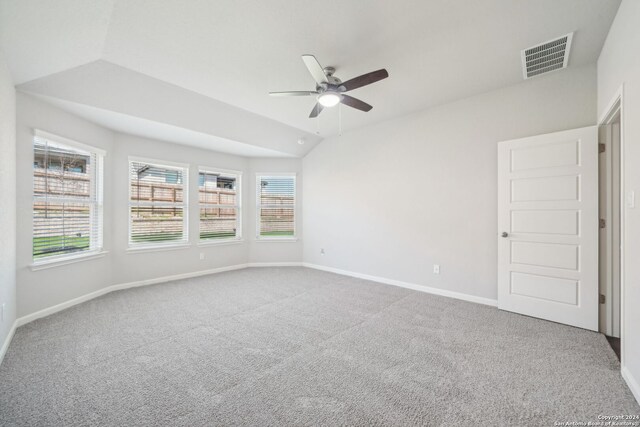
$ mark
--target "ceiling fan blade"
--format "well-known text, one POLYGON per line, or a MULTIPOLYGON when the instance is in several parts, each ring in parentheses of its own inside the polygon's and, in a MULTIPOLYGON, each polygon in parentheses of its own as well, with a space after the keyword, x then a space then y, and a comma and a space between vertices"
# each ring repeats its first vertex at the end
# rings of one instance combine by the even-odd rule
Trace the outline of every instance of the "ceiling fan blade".
POLYGON ((386 69, 379 69, 381 70, 374 71, 349 80, 341 84, 345 89, 345 91, 349 91, 357 88, 371 84, 388 77, 389 75, 386 69))
POLYGON ((287 92, 269 92, 270 97, 271 96, 284 96, 282 97, 291 96, 306 96, 317 95, 318 93, 314 91, 289 91, 287 92))
POLYGON ((314 107, 309 116, 309 118, 314 118, 318 116, 323 109, 324 108, 320 103, 316 103, 314 107))
POLYGON ((319 84, 325 83, 326 84, 329 82, 323 68, 319 63, 316 58, 312 55, 305 54, 301 56, 305 64, 315 81, 319 84))
POLYGON ((362 111, 366 112, 370 111, 373 107, 370 105, 360 100, 355 98, 348 95, 342 95, 341 103, 343 104, 362 111))

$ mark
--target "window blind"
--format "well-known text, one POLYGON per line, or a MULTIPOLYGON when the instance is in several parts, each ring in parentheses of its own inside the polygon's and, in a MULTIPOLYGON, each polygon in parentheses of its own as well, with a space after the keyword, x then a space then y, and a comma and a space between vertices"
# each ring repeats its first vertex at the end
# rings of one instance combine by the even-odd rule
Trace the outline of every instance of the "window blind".
POLYGON ((200 212, 199 233, 201 240, 212 240, 233 239, 241 237, 240 214, 240 195, 239 174, 234 174, 204 170, 200 169, 199 174, 199 208, 200 212))
POLYGON ((50 138, 35 136, 33 146, 33 257, 35 262, 52 257, 64 257, 90 251, 98 251, 102 249, 102 156, 97 153, 73 147, 50 138))
POLYGON ((183 242, 187 240, 186 217, 187 207, 185 193, 186 168, 156 164, 140 161, 130 161, 129 175, 130 187, 130 234, 129 239, 130 245, 147 245, 183 242))
POLYGON ((295 236, 295 176, 257 176, 257 187, 258 237, 291 237, 295 236))

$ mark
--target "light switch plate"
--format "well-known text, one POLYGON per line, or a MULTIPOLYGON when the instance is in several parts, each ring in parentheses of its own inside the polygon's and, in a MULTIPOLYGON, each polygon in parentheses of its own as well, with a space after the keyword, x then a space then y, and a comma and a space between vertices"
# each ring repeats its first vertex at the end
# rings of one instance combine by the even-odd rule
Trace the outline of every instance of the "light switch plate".
POLYGON ((632 190, 631 190, 627 192, 626 203, 627 208, 635 208, 635 192, 632 190))

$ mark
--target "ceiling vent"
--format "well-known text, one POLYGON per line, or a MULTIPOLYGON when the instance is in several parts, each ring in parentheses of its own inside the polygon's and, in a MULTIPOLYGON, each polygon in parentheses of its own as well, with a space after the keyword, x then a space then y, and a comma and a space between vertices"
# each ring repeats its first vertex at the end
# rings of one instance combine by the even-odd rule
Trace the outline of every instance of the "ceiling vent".
POLYGON ((573 32, 556 39, 522 50, 521 54, 523 70, 523 75, 525 79, 567 67, 573 32))

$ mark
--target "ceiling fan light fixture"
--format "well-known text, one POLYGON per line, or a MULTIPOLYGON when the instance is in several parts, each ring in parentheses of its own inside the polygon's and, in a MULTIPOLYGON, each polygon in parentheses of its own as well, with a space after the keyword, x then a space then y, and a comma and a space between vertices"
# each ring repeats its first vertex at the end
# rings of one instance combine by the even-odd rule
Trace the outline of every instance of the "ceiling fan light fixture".
POLYGON ((308 91, 269 92, 269 95, 281 97, 300 96, 316 96, 316 102, 308 118, 316 118, 322 112, 325 107, 333 107, 339 104, 343 104, 348 107, 361 111, 366 112, 370 111, 373 107, 365 102, 344 93, 354 89, 369 85, 388 77, 389 75, 386 69, 382 69, 361 75, 344 82, 340 79, 334 76, 335 68, 331 67, 322 67, 313 55, 304 54, 302 58, 308 70, 316 83, 316 91, 308 91))
POLYGON ((318 96, 318 101, 322 106, 327 107, 332 107, 336 105, 341 101, 341 97, 338 93, 332 92, 324 92, 318 96))

